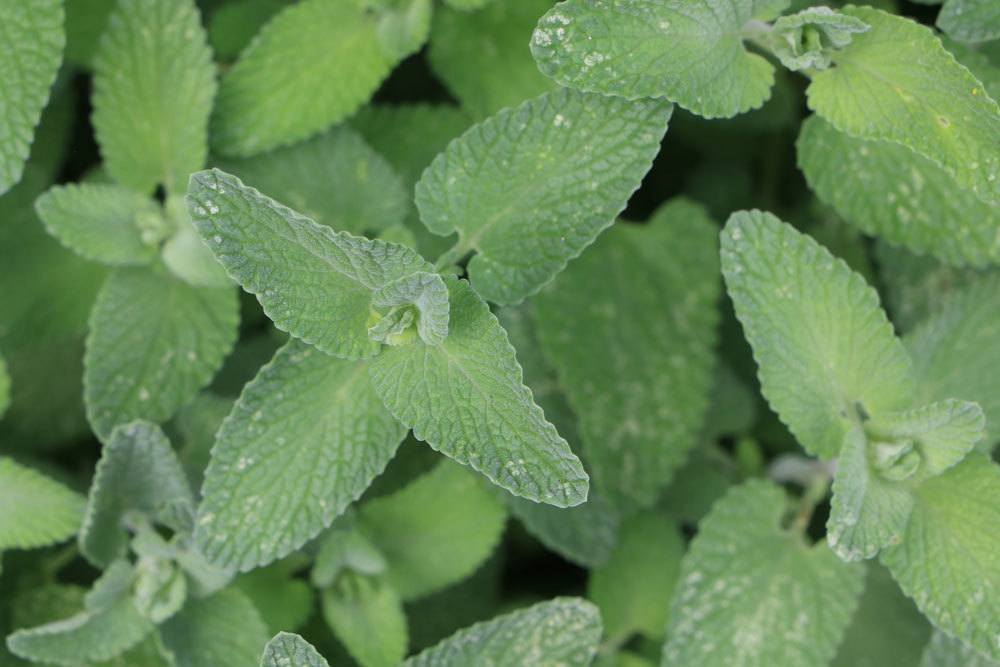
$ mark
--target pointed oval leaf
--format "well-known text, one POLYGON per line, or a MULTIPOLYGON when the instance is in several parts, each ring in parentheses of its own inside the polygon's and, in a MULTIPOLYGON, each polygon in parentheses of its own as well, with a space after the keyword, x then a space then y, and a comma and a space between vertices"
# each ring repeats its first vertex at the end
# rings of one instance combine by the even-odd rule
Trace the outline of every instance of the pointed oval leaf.
POLYGON ((469 129, 432 162, 416 187, 416 201, 423 223, 436 234, 460 233, 454 261, 469 251, 477 251, 467 268, 472 285, 486 300, 502 304, 518 303, 549 281, 616 219, 650 167, 665 131, 673 107, 659 101, 630 102, 620 99, 560 89, 505 110, 469 129))
POLYGON ((34 548, 63 541, 74 535, 80 527, 85 502, 83 497, 55 481, 6 457, 0 457, 0 504, 4 509, 0 514, 0 550, 34 548))
POLYGON ((451 310, 448 336, 440 345, 430 346, 418 341, 404 346, 388 347, 369 366, 374 388, 394 416, 414 431, 414 435, 448 456, 479 471, 496 484, 521 497, 558 506, 574 506, 586 500, 589 479, 580 462, 534 402, 530 390, 523 385, 522 372, 508 339, 495 317, 466 281, 449 278, 447 282, 451 310))
POLYGON ((854 414, 859 404, 868 415, 908 407, 914 391, 913 365, 879 304, 877 292, 818 243, 766 212, 735 212, 722 234, 722 269, 728 291, 756 359, 764 396, 807 451, 825 458, 835 458, 845 435, 849 415, 854 414))
POLYGON ((364 362, 341 360, 323 353, 296 339, 290 339, 246 387, 218 432, 207 472, 197 519, 196 538, 202 552, 216 565, 246 570, 263 565, 293 552, 318 534, 368 487, 391 459, 405 433, 373 391, 364 362))
POLYGON ((746 51, 743 30, 756 11, 752 0, 633 0, 627 3, 616 0, 567 0, 559 3, 541 18, 531 40, 531 49, 541 71, 564 86, 632 99, 651 97, 668 99, 704 118, 730 117, 759 107, 769 98, 775 70, 762 56, 746 51))
POLYGON ((193 0, 120 0, 108 19, 94 62, 93 122, 105 167, 118 182, 147 194, 158 184, 173 192, 184 187, 190 173, 203 167, 208 147, 208 120, 216 90, 215 69, 198 9, 193 0))

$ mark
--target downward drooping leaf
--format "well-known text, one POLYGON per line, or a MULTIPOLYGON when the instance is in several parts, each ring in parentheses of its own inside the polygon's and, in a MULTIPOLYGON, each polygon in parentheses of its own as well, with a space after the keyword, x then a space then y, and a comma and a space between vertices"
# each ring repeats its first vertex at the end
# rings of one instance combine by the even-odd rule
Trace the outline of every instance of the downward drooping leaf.
POLYGON ((776 20, 767 38, 769 46, 785 67, 794 71, 809 69, 823 70, 831 65, 831 52, 849 45, 854 34, 864 32, 869 28, 864 22, 855 17, 835 12, 827 7, 809 7, 793 15, 783 16, 776 20))
POLYGON ((435 347, 416 340, 409 345, 387 348, 369 364, 373 386, 392 414, 431 447, 487 476, 491 481, 518 496, 562 507, 577 505, 586 499, 589 480, 579 460, 534 403, 530 390, 522 384, 522 372, 513 350, 495 316, 465 281, 447 278, 451 307, 448 338, 435 347))
POLYGON ((962 187, 973 190, 980 199, 994 204, 1000 201, 1000 106, 986 94, 981 83, 949 54, 931 30, 910 20, 867 7, 851 7, 843 10, 847 14, 859 18, 871 27, 869 31, 855 36, 851 44, 833 54, 834 66, 815 75, 807 91, 809 106, 838 130, 863 139, 885 140, 901 144, 938 164, 962 187))
POLYGON ((1000 468, 981 454, 973 454, 940 476, 924 481, 915 491, 916 500, 900 545, 883 551, 881 557, 902 589, 934 624, 991 659, 1000 661, 1000 645, 997 641, 997 629, 1000 625, 1000 552, 996 547, 996 528, 1000 523, 1000 468))
POLYGON ((997 335, 1000 325, 1000 279, 996 276, 985 276, 976 280, 950 297, 939 311, 914 329, 903 341, 915 361, 919 391, 925 402, 956 398, 977 402, 985 415, 988 434, 982 441, 985 447, 995 444, 1000 435, 1000 346, 997 335))
POLYGON ((34 661, 75 667, 81 664, 94 663, 118 656, 137 644, 154 630, 154 625, 140 614, 133 601, 130 591, 134 578, 134 570, 124 561, 117 561, 108 568, 86 596, 83 610, 71 617, 28 629, 19 630, 7 638, 7 646, 16 655, 34 661))
POLYGON ((283 10, 267 23, 243 52, 239 60, 223 78, 213 119, 213 140, 215 148, 224 154, 246 156, 296 142, 322 131, 349 116, 370 97, 398 60, 418 48, 429 30, 429 4, 424 0, 373 3, 362 0, 307 0, 283 10))
POLYGON ((323 616, 334 633, 361 667, 397 667, 406 653, 408 638, 406 618, 400 598, 390 585, 383 581, 348 572, 334 586, 323 591, 322 596, 323 616))
POLYGON ((945 170, 930 160, 900 144, 884 141, 858 139, 839 131, 818 116, 813 116, 804 123, 797 145, 799 164, 814 192, 848 221, 867 233, 904 246, 917 253, 929 253, 950 264, 979 266, 1000 261, 1000 209, 985 203, 968 190, 961 188, 945 170))
POLYGON ((346 126, 339 126, 313 139, 246 159, 223 160, 220 166, 274 199, 322 224, 357 235, 367 232, 378 232, 403 221, 408 209, 410 195, 400 178, 385 159, 369 147, 357 132, 346 126))
POLYGON ((657 211, 647 225, 616 224, 533 301, 533 312, 543 350, 558 372, 559 380, 577 417, 586 459, 601 491, 617 506, 651 506, 700 435, 711 386, 719 291, 716 226, 702 208, 686 200, 674 200, 657 211))
POLYGON ((145 422, 135 422, 115 428, 102 451, 91 488, 79 540, 82 553, 95 565, 103 567, 126 554, 129 539, 124 526, 125 515, 138 511, 153 520, 168 504, 179 502, 193 504, 194 500, 179 461, 165 435, 156 425, 145 422))
POLYGON ((364 362, 340 360, 291 338, 248 385, 217 433, 197 519, 196 538, 202 551, 213 563, 242 570, 262 566, 297 549, 320 532, 368 487, 374 477, 385 468, 405 434, 372 390, 364 362))
POLYGON ((317 652, 315 648, 299 635, 279 631, 266 645, 260 663, 260 667, 329 667, 328 662, 317 652))
POLYGON ((422 597, 464 579, 487 559, 499 540, 505 524, 506 512, 497 497, 472 473, 453 463, 444 461, 435 468, 394 494, 374 499, 362 505, 359 511, 358 528, 386 559, 385 581, 406 601, 422 597))
POLYGON ((559 3, 540 19, 530 46, 541 71, 563 85, 582 90, 629 98, 665 98, 694 113, 707 118, 730 117, 760 107, 769 98, 774 79, 774 67, 761 56, 745 50, 744 40, 753 36, 748 23, 755 13, 754 0, 568 0, 559 3))
POLYGON ((442 236, 457 231, 460 239, 452 254, 455 262, 470 251, 476 251, 467 268, 473 288, 487 300, 502 304, 518 303, 549 281, 614 221, 642 180, 658 150, 673 108, 659 100, 636 102, 560 89, 501 112, 468 130, 435 159, 416 186, 416 200, 422 220, 431 231, 442 236))
POLYGON ((833 667, 883 667, 887 665, 915 665, 919 660, 920 654, 930 634, 931 627, 910 599, 903 595, 887 570, 873 560, 866 565, 867 573, 864 590, 858 607, 839 647, 836 657, 832 663, 833 667))
POLYGON ((207 152, 208 120, 216 90, 215 69, 197 8, 193 0, 121 0, 108 19, 94 62, 93 122, 105 167, 118 182, 148 195, 158 183, 171 192, 183 189, 189 174, 203 167, 207 152))
POLYGON ((409 248, 338 232, 317 223, 272 200, 232 176, 214 169, 193 175, 188 192, 188 204, 195 227, 231 276, 256 297, 277 327, 335 357, 354 358, 373 356, 381 345, 368 337, 374 295, 379 289, 399 279, 430 268, 426 261, 409 248))
POLYGON ((435 12, 428 55, 432 68, 465 109, 478 118, 485 118, 505 107, 514 106, 554 88, 554 83, 539 72, 527 45, 538 18, 553 5, 552 0, 519 0, 515 2, 494 1, 479 11, 463 11, 461 7, 454 9, 441 9, 435 12), (499 62, 503 62, 503 76, 482 76, 499 62))
POLYGON ((13 548, 22 549, 39 547, 63 541, 75 534, 79 527, 83 513, 84 501, 81 496, 47 477, 6 457, 0 457, 0 504, 4 509, 0 514, 0 551, 13 548))
POLYGON ((160 270, 143 268, 121 268, 110 274, 98 296, 91 313, 85 360, 84 383, 88 419, 99 437, 106 438, 115 426, 138 418, 158 423, 169 418, 211 379, 236 340, 238 321, 238 302, 233 288, 196 288, 160 270))
POLYGON ((405 661, 402 667, 462 667, 488 664, 497 667, 521 667, 528 664, 540 667, 585 667, 591 663, 596 653, 601 634, 600 614, 595 606, 583 599, 566 597, 540 603, 463 629, 434 646, 405 661))
POLYGON ((4 16, 0 30, 0 52, 4 53, 5 66, 0 69, 0 124, 3 128, 3 134, 0 138, 0 195, 20 181, 38 123, 60 65, 65 41, 63 3, 59 0, 35 0, 31 2, 20 0, 0 0, 0 15, 4 16))
POLYGON ((935 630, 920 659, 919 667, 996 667, 1000 662, 989 659, 969 648, 959 640, 949 636, 943 631, 935 630))
POLYGON ((843 563, 821 542, 809 547, 800 535, 780 527, 787 500, 782 489, 768 482, 753 480, 731 490, 700 524, 699 531, 683 561, 680 582, 672 601, 662 664, 718 666, 739 664, 746 667, 786 665, 826 665, 834 654, 853 613, 862 590, 864 571, 859 565, 843 563))
POLYGON ((662 513, 647 512, 631 516, 622 523, 615 549, 605 563, 591 571, 588 583, 588 596, 600 609, 605 635, 612 641, 625 641, 635 632, 654 640, 661 639, 666 628, 668 605, 679 575, 681 559, 684 553, 684 541, 676 525, 662 513))
POLYGON ((151 262, 156 256, 155 242, 159 240, 153 229, 143 230, 144 223, 157 220, 160 216, 155 203, 146 196, 117 185, 84 183, 52 187, 36 201, 35 208, 46 229, 66 247, 87 259, 113 265, 145 264, 151 262))
POLYGON ((992 0, 947 0, 937 18, 937 26, 951 37, 962 42, 983 42, 1000 38, 1000 6, 992 0))
POLYGON ((727 288, 759 367, 763 395, 807 451, 825 458, 835 458, 846 434, 847 416, 861 409, 871 415, 908 407, 914 390, 913 365, 880 306, 877 293, 863 279, 816 242, 768 213, 754 211, 734 213, 722 234, 722 269, 727 288))
POLYGON ((245 667, 256 665, 268 640, 267 630, 256 609, 246 596, 234 588, 228 588, 208 597, 200 599, 190 598, 183 609, 159 628, 165 646, 172 653, 176 667, 245 667))

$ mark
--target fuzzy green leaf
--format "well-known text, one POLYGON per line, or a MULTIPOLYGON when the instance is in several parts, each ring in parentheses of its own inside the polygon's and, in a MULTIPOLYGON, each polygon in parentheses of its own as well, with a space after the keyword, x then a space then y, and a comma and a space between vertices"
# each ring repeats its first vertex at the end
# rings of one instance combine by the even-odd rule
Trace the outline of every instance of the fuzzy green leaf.
POLYGON ((1000 468, 981 454, 973 454, 943 474, 926 481, 915 490, 916 502, 906 527, 901 544, 882 552, 881 557, 904 592, 915 600, 922 612, 939 628, 960 639, 990 659, 1000 660, 1000 644, 997 640, 997 629, 1000 625, 1000 551, 996 547, 996 531, 1000 521, 1000 468))
POLYGON ((276 326, 334 356, 349 358, 373 356, 381 345, 368 337, 374 293, 390 283, 419 271, 430 271, 429 265, 415 251, 402 246, 357 237, 322 226, 242 184, 240 180, 215 169, 192 175, 187 201, 195 227, 231 276, 256 297, 276 326))
POLYGON ((1000 325, 1000 278, 994 275, 978 278, 946 300, 942 308, 908 334, 904 341, 915 363, 921 398, 927 402, 956 397, 979 404, 985 414, 988 433, 982 444, 988 448, 1000 438, 1000 342, 997 335, 1000 325))
POLYGON ((996 667, 1000 662, 989 659, 974 651, 958 640, 949 636, 938 629, 933 634, 920 659, 919 667, 996 667))
POLYGON ((447 278, 451 307, 448 337, 436 347, 415 341, 409 345, 385 348, 369 365, 373 386, 391 413, 421 440, 450 457, 486 475, 493 482, 518 496, 558 506, 573 506, 585 501, 590 482, 578 458, 546 419, 522 381, 522 372, 513 349, 494 315, 465 281, 447 278))
POLYGON ((822 542, 809 547, 797 533, 782 529, 781 522, 787 499, 782 489, 768 482, 753 480, 733 489, 717 503, 699 526, 699 531, 683 561, 680 581, 672 602, 662 664, 714 666, 734 665, 770 667, 829 664, 858 603, 863 585, 864 570, 860 565, 842 563, 822 542))
POLYGON ((0 28, 0 50, 4 55, 5 65, 0 70, 0 127, 4 128, 0 141, 0 195, 20 181, 41 114, 49 98, 50 90, 60 66, 65 43, 63 3, 59 0, 0 0, 0 14, 3 18, 0 28))
POLYGON ((161 217, 154 202, 145 196, 123 187, 111 184, 95 184, 83 183, 52 187, 36 201, 35 208, 46 229, 65 246, 85 258, 112 265, 147 264, 155 258, 157 236, 154 229, 147 229, 161 217))
POLYGON ((408 211, 410 194, 393 168, 384 158, 370 148, 357 132, 346 126, 340 126, 310 140, 246 159, 223 160, 219 166, 272 198, 322 224, 357 235, 367 232, 378 232, 403 221, 408 211))
POLYGON ((601 635, 601 623, 599 611, 595 606, 579 598, 566 597, 540 603, 463 629, 432 647, 405 661, 402 667, 465 667, 469 665, 490 665, 496 667, 586 667, 592 663, 601 635))
POLYGON ((982 85, 968 70, 957 63, 930 29, 911 20, 866 7, 852 7, 842 10, 847 14, 859 18, 871 27, 870 31, 855 36, 851 44, 833 54, 834 66, 815 75, 807 91, 809 106, 839 130, 859 138, 891 141, 905 146, 938 164, 956 179, 960 186, 974 191, 980 199, 993 203, 1000 202, 1000 116, 1000 106, 985 93, 982 85))
POLYGON ((605 562, 610 555, 614 546, 620 519, 618 512, 592 489, 586 502, 571 508, 559 508, 512 496, 508 498, 508 507, 512 515, 519 520, 527 531, 549 549, 571 562, 586 568, 593 568, 605 562))
POLYGON ((676 525, 661 513, 647 512, 632 516, 621 524, 616 546, 610 557, 605 563, 591 571, 588 583, 588 596, 600 609, 605 635, 612 641, 625 641, 634 633, 640 633, 649 639, 658 640, 662 638, 666 627, 669 604, 680 570, 680 564, 685 548, 684 541, 676 525))
POLYGON ((913 449, 919 454, 920 466, 917 470, 917 479, 923 479, 940 474, 961 461, 983 437, 985 429, 985 416, 977 403, 952 399, 948 399, 919 408, 899 412, 876 415, 865 426, 865 430, 875 442, 903 442, 912 443, 913 449))
POLYGON ((329 667, 328 662, 317 652, 315 648, 299 635, 279 631, 266 645, 260 663, 260 667, 329 667))
POLYGON ((929 253, 950 264, 979 266, 1000 261, 1000 210, 983 202, 970 191, 961 188, 945 170, 934 162, 900 144, 884 141, 859 139, 838 131, 817 115, 804 122, 797 144, 799 165, 813 190, 824 201, 834 207, 843 218, 869 234, 879 236, 892 243, 903 245, 917 253, 929 253))
POLYGON ((435 12, 428 55, 433 70, 464 107, 478 118, 485 118, 505 107, 514 106, 554 88, 555 84, 540 73, 527 46, 538 18, 552 6, 552 0, 518 0, 514 2, 494 1, 479 11, 469 12, 466 8, 444 9, 435 12), (499 62, 503 63, 503 76, 483 76, 484 72, 491 70, 499 62))
POLYGON ((428 345, 438 345, 447 337, 449 316, 448 290, 439 273, 417 272, 386 284, 374 292, 371 305, 378 311, 389 309, 384 318, 369 328, 369 336, 376 340, 390 344, 404 344, 409 340, 405 337, 401 341, 391 335, 381 338, 373 335, 373 331, 394 312, 410 312, 415 320, 415 329, 422 342, 428 345))
POLYGON ((190 598, 182 610, 159 628, 165 646, 173 655, 175 667, 246 667, 258 664, 259 657, 268 641, 267 630, 256 609, 246 596, 234 588, 228 588, 209 597, 200 599, 190 598))
POLYGON ((760 107, 769 98, 774 79, 774 67, 761 56, 745 50, 743 40, 751 35, 743 30, 755 13, 753 0, 598 0, 567 0, 556 5, 539 22, 531 41, 532 52, 542 72, 564 86, 632 99, 648 97, 665 98, 705 118, 730 117, 760 107))
POLYGON ((869 415, 909 407, 914 389, 913 365, 880 306, 877 293, 860 277, 811 238, 765 212, 735 212, 722 234, 722 268, 727 288, 757 361, 764 396, 808 452, 828 459, 836 456, 847 431, 848 415, 855 414, 859 406, 869 415))
POLYGON ((223 154, 247 156, 297 142, 324 130, 349 116, 370 97, 398 60, 418 48, 429 30, 429 3, 425 0, 397 3, 375 3, 364 0, 306 0, 283 10, 267 23, 243 52, 239 60, 223 78, 213 119, 213 144, 223 154))
POLYGON ((7 638, 7 646, 13 653, 29 660, 76 667, 82 663, 92 663, 114 658, 137 644, 154 630, 154 625, 139 613, 129 593, 135 574, 126 561, 118 561, 107 569, 86 597, 84 610, 71 617, 28 629, 19 630, 7 638))
POLYGON ((388 413, 372 389, 364 362, 342 360, 325 354, 297 340, 291 338, 247 386, 219 430, 203 489, 203 500, 198 513, 196 538, 203 553, 215 564, 246 571, 285 556, 313 538, 365 490, 393 456, 406 431, 388 413))
POLYGON ((322 596, 323 616, 334 633, 361 667, 396 667, 406 654, 408 638, 406 619, 401 600, 393 588, 384 581, 350 573, 343 576, 334 587, 324 590, 322 596))
POLYGON ((962 42, 984 42, 1000 38, 1000 5, 993 0, 946 0, 937 18, 937 26, 951 37, 962 42))
POLYGON ((585 457, 601 491, 615 504, 649 506, 654 502, 700 436, 711 387, 719 291, 717 229, 703 208, 686 200, 674 200, 657 211, 647 225, 616 224, 533 301, 533 312, 543 350, 556 369, 561 384, 578 419, 585 457))
POLYGON ((238 321, 238 302, 233 288, 196 288, 160 270, 143 268, 121 268, 110 274, 99 294, 91 314, 85 361, 84 384, 88 419, 99 437, 106 438, 115 426, 138 418, 158 423, 169 418, 211 379, 236 340, 238 321))
POLYGON ((147 194, 159 183, 171 192, 183 189, 190 173, 202 168, 206 157, 208 122, 216 89, 215 68, 197 7, 193 0, 120 0, 108 20, 94 62, 93 122, 105 167, 118 182, 147 194))
POLYGON ((827 7, 809 7, 795 14, 781 17, 776 20, 767 38, 772 50, 786 68, 794 71, 814 69, 819 70, 825 69, 831 65, 831 52, 849 45, 853 34, 867 31, 867 25, 858 18, 835 12, 827 7))
POLYGON ((75 534, 79 528, 83 514, 84 498, 53 480, 6 457, 0 457, 0 506, 4 507, 0 515, 0 551, 13 548, 22 549, 39 547, 63 541, 75 534))
POLYGON ((79 538, 81 551, 94 564, 103 567, 125 554, 128 546, 128 536, 123 522, 130 512, 140 512, 153 519, 171 503, 181 502, 193 505, 194 499, 180 463, 167 438, 157 425, 139 421, 116 427, 106 442, 96 469, 79 538))
POLYGON ((280 632, 282 628, 294 631, 305 624, 313 614, 314 600, 314 590, 306 581, 297 576, 302 564, 301 560, 292 557, 236 577, 233 581, 233 585, 246 595, 258 610, 269 632, 280 632))
POLYGON ((359 511, 358 528, 383 555, 387 563, 384 580, 406 601, 424 596, 464 579, 486 560, 499 540, 505 524, 506 512, 497 497, 473 473, 453 463, 444 461, 431 471, 394 494, 374 499, 362 505, 359 511), (447 558, 442 558, 442 549, 447 549, 447 558))
POLYGON ((416 186, 416 200, 422 221, 437 235, 459 232, 459 243, 452 252, 455 261, 472 250, 476 251, 467 268, 473 288, 487 300, 502 304, 518 303, 549 281, 614 221, 649 169, 664 134, 673 107, 659 101, 636 102, 560 89, 501 112, 468 130, 435 159, 416 186))

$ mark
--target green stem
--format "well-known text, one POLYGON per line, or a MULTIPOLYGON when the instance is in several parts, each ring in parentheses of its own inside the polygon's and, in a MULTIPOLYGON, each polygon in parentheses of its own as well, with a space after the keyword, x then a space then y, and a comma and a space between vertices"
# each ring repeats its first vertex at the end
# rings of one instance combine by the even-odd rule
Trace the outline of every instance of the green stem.
POLYGON ((446 251, 439 257, 434 266, 435 270, 439 272, 456 263, 460 260, 468 253, 469 249, 464 245, 463 241, 460 237, 457 242, 452 247, 446 251))
POLYGON ((801 535, 805 533, 817 504, 826 497, 830 484, 830 479, 825 475, 817 475, 808 484, 800 500, 796 514, 792 524, 792 530, 801 535))

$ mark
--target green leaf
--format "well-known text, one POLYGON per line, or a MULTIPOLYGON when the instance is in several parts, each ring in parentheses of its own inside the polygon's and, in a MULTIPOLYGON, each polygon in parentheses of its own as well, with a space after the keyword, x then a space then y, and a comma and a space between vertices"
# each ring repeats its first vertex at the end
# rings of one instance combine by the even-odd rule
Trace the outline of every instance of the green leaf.
POLYGON ((315 648, 299 635, 279 631, 266 645, 260 663, 260 667, 329 667, 328 662, 317 652, 315 648))
POLYGON ((140 642, 154 630, 154 625, 139 613, 130 594, 131 585, 134 579, 134 572, 125 561, 117 561, 107 569, 86 597, 84 610, 68 618, 28 629, 19 630, 7 637, 7 646, 16 655, 31 660, 75 667, 81 664, 107 660, 123 653, 140 642))
POLYGON ((386 559, 365 535, 356 528, 355 514, 348 514, 334 524, 323 537, 315 557, 310 576, 311 583, 318 588, 325 588, 331 586, 341 574, 347 571, 373 576, 383 573, 388 566, 386 559))
POLYGON ((369 337, 388 344, 405 344, 408 338, 399 339, 400 331, 379 338, 384 329, 378 328, 383 321, 390 320, 389 315, 395 312, 410 312, 415 320, 415 329, 421 341, 427 345, 438 345, 448 336, 449 308, 447 287, 439 274, 426 272, 417 272, 386 284, 374 292, 371 305, 378 311, 389 309, 382 319, 369 327, 369 337))
POLYGON ((477 118, 485 118, 505 107, 513 106, 555 88, 555 84, 540 73, 526 45, 539 17, 552 7, 552 0, 519 0, 515 2, 496 1, 472 13, 466 7, 443 8, 435 12, 428 55, 432 69, 461 104, 477 118), (499 63, 503 63, 502 76, 483 76, 499 63))
POLYGON ((996 526, 1000 524, 1000 468, 981 454, 973 454, 943 474, 925 481, 915 491, 916 502, 906 527, 901 544, 882 552, 881 557, 902 589, 937 627, 958 638, 990 659, 1000 660, 1000 645, 997 641, 997 629, 1000 625, 1000 552, 996 547, 996 526))
POLYGON ((373 356, 382 346, 368 337, 374 294, 388 284, 419 271, 431 271, 426 261, 409 248, 333 231, 285 207, 218 169, 192 175, 187 200, 196 229, 231 276, 256 297, 277 327, 335 357, 354 358, 373 356))
POLYGON ((329 525, 351 502, 355 501, 392 458, 405 433, 381 403, 370 384, 364 362, 340 360, 291 338, 247 386, 218 432, 206 476, 195 536, 202 552, 215 564, 245 571, 268 563, 295 551, 329 525))
POLYGON ((171 192, 183 188, 189 174, 201 168, 206 159, 208 122, 216 90, 215 69, 197 8, 192 0, 121 0, 108 19, 94 62, 93 124, 106 169, 116 181, 144 193, 150 193, 158 183, 171 192))
POLYGON ((445 0, 445 4, 453 8, 465 11, 480 9, 492 3, 495 0, 445 0))
POLYGON ((939 28, 951 37, 962 42, 984 42, 1000 38, 1000 6, 991 0, 946 0, 937 18, 937 24, 939 28))
POLYGON ((917 253, 929 253, 950 264, 981 266, 1000 261, 1000 212, 957 184, 945 170, 930 160, 902 145, 886 141, 868 141, 840 132, 818 116, 812 116, 804 123, 797 143, 799 164, 813 191, 845 219, 867 233, 904 246, 917 253))
POLYGON ((236 59, 240 52, 248 45, 259 30, 275 15, 287 6, 286 0, 242 0, 223 4, 212 11, 209 20, 208 31, 209 41, 217 58, 228 62, 236 59))
POLYGON ((634 633, 640 633, 651 639, 662 639, 666 627, 668 607, 680 570, 680 564, 685 548, 684 541, 675 524, 661 513, 647 512, 635 515, 624 521, 620 529, 616 546, 610 557, 605 563, 591 571, 588 583, 588 596, 600 609, 605 635, 613 641, 624 641, 634 633))
POLYGON ((28 3, 18 0, 0 0, 0 13, 3 17, 3 26, 0 30, 0 52, 5 53, 5 65, 0 72, 0 124, 5 129, 0 140, 0 194, 4 193, 20 181, 42 111, 49 99, 50 90, 60 66, 65 42, 63 3, 59 0, 39 0, 28 3))
POLYGON ((176 232, 163 244, 161 254, 164 265, 177 277, 196 287, 219 288, 232 287, 233 283, 223 267, 216 259, 212 251, 205 243, 195 229, 186 208, 186 202, 183 198, 171 197, 167 202, 167 209, 170 213, 176 232))
POLYGON ((744 666, 825 665, 831 660, 856 607, 863 585, 864 570, 860 565, 842 563, 822 542, 809 546, 799 534, 783 529, 781 523, 787 500, 781 488, 769 482, 753 480, 731 490, 701 522, 698 533, 682 563, 681 579, 671 604, 663 664, 716 666, 739 664, 744 666))
POLYGON ((956 292, 946 301, 941 309, 907 335, 904 342, 915 362, 921 398, 928 402, 954 397, 977 402, 985 415, 988 434, 983 440, 983 446, 990 447, 1000 438, 1000 387, 997 383, 1000 376, 1000 348, 996 334, 1000 309, 1000 277, 993 275, 980 278, 956 292))
POLYGON ((75 534, 79 528, 83 513, 84 501, 81 496, 53 480, 6 457, 0 457, 0 504, 4 509, 0 514, 0 551, 13 548, 23 549, 44 546, 63 541, 75 534))
POLYGON ((334 633, 361 667, 396 667, 405 656, 408 639, 406 619, 400 598, 390 585, 383 581, 355 574, 345 574, 334 587, 323 590, 322 597, 323 616, 334 633))
POLYGON ((160 214, 154 202, 145 196, 118 185, 81 183, 52 187, 36 201, 35 208, 47 231, 69 249, 87 259, 113 265, 148 264, 155 258, 157 250, 155 244, 159 239, 149 225, 159 219, 160 214))
POLYGON ((722 267, 727 289, 758 364, 762 393, 807 452, 826 458, 836 457, 846 433, 849 415, 857 414, 859 407, 870 415, 909 407, 914 389, 913 364, 880 307, 877 294, 863 279, 816 242, 768 213, 756 211, 734 213, 722 234, 722 267))
POLYGON ((108 18, 117 3, 117 0, 65 0, 65 17, 66 39, 65 57, 66 62, 90 69, 108 18))
POLYGON ((368 365, 373 386, 391 413, 431 447, 487 476, 491 481, 518 496, 562 507, 577 505, 586 499, 589 480, 581 464, 532 399, 531 391, 523 385, 521 369, 503 329, 484 303, 465 281, 447 278, 451 307, 448 338, 435 347, 416 341, 407 346, 388 347, 368 365))
POLYGON ((276 200, 322 224, 357 235, 367 232, 378 232, 403 221, 408 211, 410 194, 390 164, 370 147, 356 131, 347 126, 340 126, 310 140, 250 158, 223 160, 219 166, 276 200))
POLYGON ((234 588, 228 588, 206 598, 190 598, 182 610, 160 627, 163 643, 173 655, 175 667, 246 667, 257 664, 260 656, 268 640, 267 630, 256 609, 247 597, 234 588))
POLYGON ((383 555, 387 563, 384 579, 405 602, 437 591, 470 575, 490 554, 499 540, 505 524, 506 513, 500 501, 477 477, 462 467, 444 460, 432 470, 394 494, 373 499, 363 504, 359 511, 358 528, 383 555))
POLYGON ((930 633, 930 625, 917 609, 913 602, 902 594, 887 570, 873 560, 868 564, 864 590, 857 610, 838 650, 837 656, 832 663, 833 667, 884 667, 888 665, 915 665, 919 660, 921 651, 930 633))
POLYGON ((542 72, 564 86, 632 99, 651 97, 667 99, 696 114, 707 118, 730 117, 760 107, 769 98, 774 79, 774 67, 761 56, 745 50, 743 41, 753 36, 747 25, 756 11, 752 0, 638 0, 626 3, 568 0, 557 5, 541 18, 531 40, 531 50, 542 72))
POLYGON ((233 288, 196 288, 160 270, 141 268, 120 268, 110 274, 98 296, 91 313, 85 360, 84 383, 88 419, 99 437, 106 438, 114 426, 139 418, 159 423, 169 418, 211 379, 236 340, 238 321, 238 302, 233 288))
POLYGON ((793 71, 806 70, 820 70, 828 68, 831 63, 831 52, 845 47, 851 42, 853 34, 868 31, 868 26, 858 18, 835 12, 828 7, 809 7, 793 15, 783 16, 775 21, 767 38, 768 45, 784 66, 793 71))
POLYGON ((517 303, 549 281, 614 221, 649 169, 664 134, 673 107, 659 101, 636 102, 560 89, 501 112, 468 130, 435 159, 416 186, 416 201, 422 221, 437 235, 459 232, 459 243, 451 252, 453 262, 474 249, 477 253, 467 265, 472 285, 486 300, 501 304, 517 303))
POLYGON ((876 415, 865 426, 867 432, 876 442, 898 442, 911 444, 914 451, 919 454, 920 462, 917 478, 922 479, 940 474, 961 461, 983 437, 986 423, 983 412, 977 403, 953 399, 948 399, 919 408, 899 412, 876 415))
POLYGON ((938 164, 964 188, 971 189, 982 201, 1000 203, 1000 150, 995 139, 1000 133, 1000 107, 985 92, 981 83, 949 54, 931 30, 910 20, 867 7, 851 7, 843 10, 847 14, 859 18, 872 28, 867 32, 856 36, 849 46, 833 54, 834 67, 816 73, 807 91, 809 106, 837 129, 858 138, 890 141, 901 144, 938 164))
POLYGON ((259 568, 238 577, 233 581, 234 586, 247 596, 258 610, 269 632, 278 632, 283 628, 296 630, 308 621, 313 611, 314 596, 313 590, 306 581, 296 576, 302 565, 296 558, 289 558, 267 567, 259 568))
POLYGON ((497 667, 518 667, 529 664, 535 667, 585 667, 591 663, 596 654, 601 635, 600 614, 595 606, 579 598, 564 597, 537 604, 463 629, 434 646, 405 661, 402 667, 462 667, 487 664, 497 667))
POLYGON ((995 667, 1000 663, 986 658, 966 646, 960 641, 937 629, 933 634, 920 659, 920 667, 995 667))
POLYGON ((618 507, 652 505, 700 437, 712 382, 719 293, 717 227, 701 206, 679 198, 660 208, 647 225, 616 224, 533 301, 533 313, 544 352, 555 367, 574 413, 578 416, 584 455, 598 487, 618 507))
POLYGON ((605 562, 610 555, 615 543, 620 518, 618 512, 602 497, 592 490, 586 502, 571 508, 558 508, 511 496, 507 500, 508 509, 523 525, 526 530, 546 547, 569 561, 586 568, 593 568, 605 562))
POLYGON ((170 560, 151 557, 141 557, 137 564, 137 579, 135 587, 135 604, 141 615, 156 624, 161 623, 175 614, 181 609, 188 595, 185 573, 170 560))
POLYGON ((194 500, 182 468, 168 440, 158 426, 146 422, 138 421, 116 427, 106 442, 96 469, 79 538, 81 551, 93 564, 104 567, 125 554, 128 546, 128 534, 125 529, 127 516, 133 512, 141 513, 154 520, 169 503, 184 502, 193 504, 194 500))
POLYGON ((408 3, 372 2, 368 0, 306 0, 281 11, 263 27, 222 80, 213 121, 213 146, 223 154, 245 156, 301 141, 343 120, 366 102, 399 59, 418 48, 429 30, 429 4, 424 0, 413 0, 408 3))

